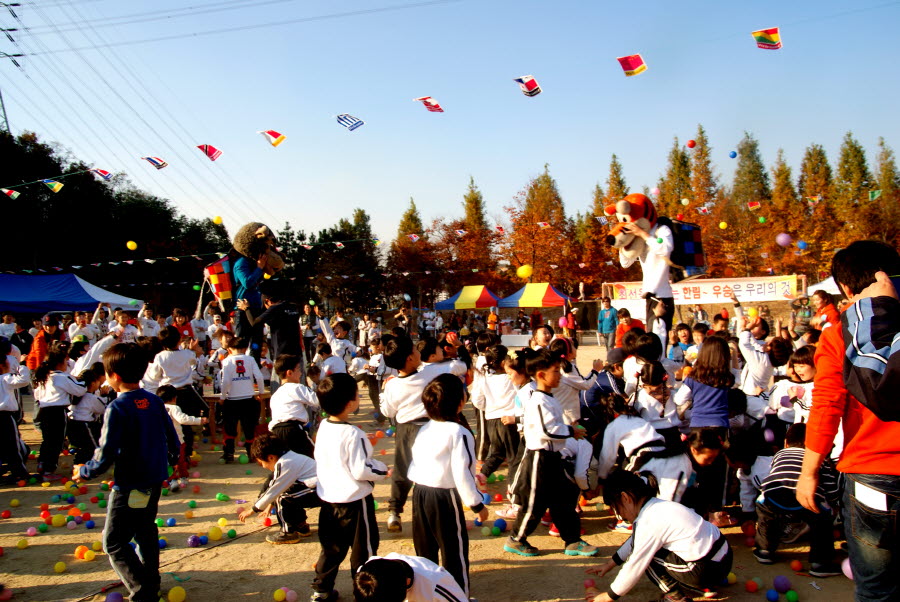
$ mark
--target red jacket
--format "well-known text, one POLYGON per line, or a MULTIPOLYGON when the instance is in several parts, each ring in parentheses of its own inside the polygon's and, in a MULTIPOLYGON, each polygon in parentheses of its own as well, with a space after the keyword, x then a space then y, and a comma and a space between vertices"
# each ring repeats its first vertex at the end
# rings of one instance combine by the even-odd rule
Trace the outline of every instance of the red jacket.
POLYGON ((615 347, 622 347, 622 340, 627 332, 634 328, 646 329, 644 323, 640 320, 632 318, 630 324, 626 326, 623 322, 620 321, 616 329, 615 338, 615 347))
POLYGON ((56 337, 47 334, 42 328, 34 338, 31 349, 26 358, 25 362, 28 369, 32 371, 36 370, 47 357, 49 353, 52 342, 58 340, 62 340, 61 329, 58 328, 56 337))
POLYGON ((840 324, 840 318, 838 310, 834 304, 830 303, 819 308, 816 312, 814 317, 821 319, 818 327, 821 331, 825 323, 831 324, 832 326, 840 324))
POLYGON ((834 440, 843 419, 844 449, 837 467, 839 471, 852 474, 877 474, 900 475, 900 422, 883 422, 849 394, 844 384, 843 375, 845 351, 842 331, 839 325, 833 324, 822 332, 815 355, 816 373, 813 392, 813 402, 807 426, 806 447, 813 451, 827 456, 831 451, 834 440))

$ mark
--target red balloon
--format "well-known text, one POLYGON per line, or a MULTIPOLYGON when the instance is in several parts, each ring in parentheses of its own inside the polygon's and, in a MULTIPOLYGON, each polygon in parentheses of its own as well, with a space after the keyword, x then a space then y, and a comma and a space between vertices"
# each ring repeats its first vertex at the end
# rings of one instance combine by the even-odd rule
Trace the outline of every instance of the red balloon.
POLYGON ((688 148, 693 148, 697 145, 696 144, 695 140, 691 139, 692 140, 688 140, 686 145, 687 145, 688 148))
POLYGON ((682 221, 684 219, 684 215, 682 214, 678 214, 677 213, 676 218, 678 221, 682 221))

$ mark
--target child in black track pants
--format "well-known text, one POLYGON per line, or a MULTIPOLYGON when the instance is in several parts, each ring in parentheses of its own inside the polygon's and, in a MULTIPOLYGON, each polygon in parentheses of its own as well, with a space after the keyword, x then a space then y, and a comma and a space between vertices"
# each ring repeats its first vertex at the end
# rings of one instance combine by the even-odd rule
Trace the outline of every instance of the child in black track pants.
POLYGON ((255 504, 250 508, 242 511, 239 515, 241 522, 257 513, 264 512, 269 505, 274 505, 281 527, 281 533, 267 536, 266 541, 275 544, 287 544, 296 543, 302 538, 312 534, 306 519, 306 508, 321 506, 321 502, 315 490, 317 480, 315 462, 312 458, 290 451, 281 439, 271 434, 264 434, 254 439, 251 452, 257 463, 272 473, 255 504))
POLYGON ((11 478, 18 480, 25 478, 27 480, 30 476, 25 464, 27 457, 27 453, 23 448, 17 424, 19 409, 19 404, 14 392, 29 385, 30 381, 30 372, 25 365, 21 365, 10 371, 9 356, 4 352, 0 357, 0 458, 6 465, 11 474, 11 478))
POLYGON ((336 601, 340 595, 333 589, 340 565, 351 548, 350 566, 352 574, 372 556, 376 554, 379 542, 378 528, 374 512, 373 481, 382 480, 388 475, 384 464, 372 458, 372 447, 363 431, 347 422, 348 418, 359 406, 359 396, 356 381, 348 373, 338 373, 324 377, 316 390, 321 407, 329 416, 319 427, 315 450, 318 479, 316 491, 323 504, 319 516, 319 540, 322 549, 315 568, 316 575, 312 585, 312 601, 336 601))
POLYGON ((225 434, 225 444, 222 458, 227 463, 234 461, 235 440, 237 436, 237 427, 240 423, 245 441, 244 446, 249 456, 260 414, 260 403, 255 396, 254 381, 260 393, 264 391, 264 379, 255 359, 245 353, 248 346, 246 338, 233 338, 229 346, 229 356, 222 361, 221 380, 225 434))
POLYGON ((488 513, 475 479, 474 438, 470 430, 456 421, 465 403, 465 388, 460 379, 452 374, 443 374, 435 378, 424 390, 422 399, 431 420, 420 429, 412 449, 412 461, 407 475, 416 485, 413 491, 413 540, 417 555, 441 564, 456 580, 468 597, 469 591, 469 543, 462 504, 470 507, 483 522, 487 519, 488 513))
POLYGON ((521 507, 510 535, 503 550, 525 556, 536 556, 538 552, 526 539, 536 528, 548 508, 554 524, 565 544, 565 554, 571 556, 595 556, 598 550, 580 539, 580 524, 572 497, 572 486, 565 474, 562 452, 569 437, 583 438, 583 431, 574 429, 564 423, 562 408, 552 395, 552 390, 561 382, 560 358, 551 356, 549 351, 543 349, 535 351, 522 350, 526 355, 526 367, 537 383, 537 389, 526 403, 524 417, 525 452, 517 471, 513 502, 521 507))

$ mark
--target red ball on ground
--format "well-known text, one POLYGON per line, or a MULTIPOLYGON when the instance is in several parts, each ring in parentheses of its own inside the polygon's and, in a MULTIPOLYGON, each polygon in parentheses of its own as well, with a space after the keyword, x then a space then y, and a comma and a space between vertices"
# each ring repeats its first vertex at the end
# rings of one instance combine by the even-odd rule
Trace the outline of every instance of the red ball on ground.
POLYGON ((745 590, 750 593, 754 593, 758 591, 758 584, 754 581, 750 580, 745 583, 745 590))
POLYGON ((756 532, 756 527, 754 522, 750 521, 746 521, 742 526, 742 531, 745 536, 755 536, 756 532))
POLYGON ((82 515, 82 519, 85 521, 91 520, 91 513, 89 512, 84 512, 82 515))
POLYGON ((803 565, 801 561, 795 559, 790 562, 790 569, 796 572, 799 572, 803 570, 803 565))
POLYGON ((40 510, 44 511, 49 510, 49 504, 45 503, 44 503, 40 505, 40 510))
POLYGON ((99 500, 100 499, 96 496, 94 496, 90 498, 90 502, 93 503, 97 503, 99 500))
POLYGON ((745 544, 749 547, 754 547, 755 545, 755 537, 751 536, 747 536, 745 540, 745 544))
POLYGON ((502 494, 498 494, 500 493, 496 494, 495 494, 493 499, 497 502, 501 502, 503 499, 503 498, 502 494))
POLYGON ((79 494, 82 495, 86 494, 88 492, 88 488, 85 486, 81 486, 79 489, 79 494))
POLYGON ((193 493, 200 493, 201 489, 199 485, 194 485, 192 489, 193 493))
POLYGON ((684 215, 682 214, 678 214, 677 213, 676 218, 678 221, 682 221, 684 219, 684 215))
POLYGON ((271 518, 267 517, 266 517, 263 522, 264 526, 268 527, 272 525, 272 521, 271 518))
POLYGON ((25 480, 21 480, 17 482, 17 486, 20 487, 25 487, 27 483, 25 480))
POLYGON ((3 510, 5 511, 0 512, 0 518, 6 519, 11 517, 11 511, 7 510, 3 510))

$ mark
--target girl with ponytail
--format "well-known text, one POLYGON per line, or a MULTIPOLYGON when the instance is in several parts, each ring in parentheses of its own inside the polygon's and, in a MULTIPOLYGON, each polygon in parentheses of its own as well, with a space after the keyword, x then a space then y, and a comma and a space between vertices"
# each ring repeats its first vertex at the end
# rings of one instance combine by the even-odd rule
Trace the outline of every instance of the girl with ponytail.
POLYGON ((45 480, 54 480, 60 477, 54 473, 58 465, 58 458, 66 438, 67 410, 73 397, 79 398, 87 392, 86 388, 66 372, 68 365, 67 350, 54 350, 49 354, 47 360, 41 363, 34 373, 34 394, 38 409, 34 423, 39 424, 43 439, 40 448, 38 463, 39 472, 44 475, 45 480))

